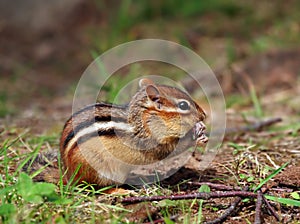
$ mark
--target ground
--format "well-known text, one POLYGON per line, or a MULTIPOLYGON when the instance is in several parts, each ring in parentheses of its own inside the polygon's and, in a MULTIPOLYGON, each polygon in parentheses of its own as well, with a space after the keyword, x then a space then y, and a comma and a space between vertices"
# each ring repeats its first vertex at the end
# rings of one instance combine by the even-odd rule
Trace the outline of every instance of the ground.
MULTIPOLYGON (((288 166, 264 185, 262 189, 267 194, 300 201, 292 192, 299 193, 300 181, 298 173, 299 169, 300 143, 299 137, 300 129, 299 117, 300 113, 300 72, 299 25, 300 13, 297 1, 276 2, 272 3, 256 1, 257 7, 249 3, 213 1, 212 5, 194 6, 192 2, 185 5, 166 3, 131 3, 125 0, 130 5, 122 4, 117 6, 106 3, 101 4, 81 2, 60 25, 50 29, 27 32, 26 27, 2 27, 0 39, 0 117, 1 181, 4 191, 0 191, 0 200, 2 204, 20 205, 19 212, 0 209, 0 213, 3 223, 10 218, 18 222, 91 222, 100 223, 108 218, 112 222, 153 222, 168 217, 177 223, 199 222, 199 215, 205 221, 211 220, 221 215, 233 199, 190 200, 150 202, 140 203, 133 205, 125 205, 120 202, 126 196, 102 194, 102 190, 96 190, 92 188, 68 186, 60 186, 55 189, 63 198, 70 201, 60 202, 35 203, 22 197, 20 192, 8 194, 5 190, 20 185, 19 167, 22 162, 39 151, 58 150, 59 138, 64 123, 72 113, 72 101, 77 82, 93 58, 108 49, 126 41, 145 38, 158 38, 171 40, 189 47, 200 55, 210 66, 216 74, 225 95, 227 119, 227 128, 246 126, 271 118, 282 118, 281 122, 257 129, 231 133, 226 135, 222 144, 212 163, 204 170, 198 170, 199 162, 203 158, 200 152, 195 152, 189 162, 171 177, 162 182, 143 188, 135 188, 134 196, 155 195, 184 194, 198 191, 199 186, 191 185, 187 181, 217 183, 230 186, 251 187, 257 186, 261 181, 287 162, 288 166), (130 11, 130 17, 125 16, 130 11)), ((239 205, 237 211, 228 218, 224 223, 248 223, 254 221, 255 205, 251 200, 239 205)), ((271 202, 284 223, 298 223, 300 219, 299 205, 271 202)), ((151 74, 161 70, 150 65, 121 70, 119 75, 127 78, 138 73, 151 74)), ((277 222, 264 206, 262 218, 267 223, 277 222)), ((188 85, 191 96, 195 93, 195 89, 188 85)), ((107 91, 114 92, 116 87, 111 85, 107 91)), ((168 72, 168 68, 162 66, 161 71, 168 72)), ((178 76, 178 81, 186 82, 178 76)))

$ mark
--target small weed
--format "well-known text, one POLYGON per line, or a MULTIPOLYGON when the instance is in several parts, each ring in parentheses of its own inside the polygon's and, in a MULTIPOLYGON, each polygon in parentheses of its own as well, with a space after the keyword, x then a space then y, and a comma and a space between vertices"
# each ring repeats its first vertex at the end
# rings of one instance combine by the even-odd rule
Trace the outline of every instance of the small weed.
MULTIPOLYGON (((200 199, 202 200, 199 200, 199 208, 197 220, 197 223, 202 223, 203 221, 203 215, 202 213, 204 200, 200 199)), ((210 190, 209 186, 205 185, 203 185, 199 188, 199 192, 203 192, 208 193, 210 192, 210 190)))
MULTIPOLYGON (((43 203, 47 202, 51 202, 60 205, 67 204, 71 202, 71 201, 65 198, 61 198, 56 192, 56 185, 48 183, 34 183, 28 175, 24 173, 20 173, 20 174, 16 181, 12 181, 4 186, 0 193, 1 204, 0 207, 0 214, 2 221, 10 223, 16 221, 16 211, 26 207, 30 204, 34 206, 40 207, 43 203)), ((26 218, 25 216, 21 218, 26 218)))
POLYGON ((298 200, 300 200, 300 196, 298 192, 292 192, 290 195, 293 199, 298 200))
POLYGON ((260 183, 254 190, 255 193, 258 190, 264 185, 271 179, 283 170, 289 163, 286 163, 280 167, 270 174, 267 178, 263 179, 260 183))
POLYGON ((254 108, 254 112, 256 117, 261 118, 264 116, 263 109, 262 111, 262 106, 257 95, 257 93, 254 86, 251 84, 249 88, 250 88, 250 95, 254 108))

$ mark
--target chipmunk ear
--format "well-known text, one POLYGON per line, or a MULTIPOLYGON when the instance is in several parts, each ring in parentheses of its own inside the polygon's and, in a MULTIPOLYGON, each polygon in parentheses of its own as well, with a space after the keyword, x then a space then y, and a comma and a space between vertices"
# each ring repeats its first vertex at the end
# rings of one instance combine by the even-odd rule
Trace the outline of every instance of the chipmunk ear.
POLYGON ((147 85, 145 90, 149 99, 155 102, 158 102, 160 98, 160 93, 158 89, 155 85, 147 85))
POLYGON ((155 85, 153 81, 149 79, 145 78, 141 79, 139 82, 139 86, 140 88, 144 87, 148 85, 155 85))
POLYGON ((144 78, 140 80, 139 83, 140 88, 145 87, 145 91, 147 95, 150 100, 157 103, 159 101, 160 97, 160 93, 158 89, 152 80, 145 78, 144 78))

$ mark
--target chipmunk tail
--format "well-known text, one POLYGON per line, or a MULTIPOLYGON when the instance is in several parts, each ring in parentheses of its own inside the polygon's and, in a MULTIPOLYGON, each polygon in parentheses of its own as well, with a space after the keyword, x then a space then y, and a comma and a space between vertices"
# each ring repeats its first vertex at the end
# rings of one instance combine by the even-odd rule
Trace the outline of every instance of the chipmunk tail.
POLYGON ((65 182, 64 178, 61 178, 61 174, 59 164, 59 153, 55 151, 46 151, 48 152, 43 152, 38 154, 33 160, 29 160, 22 168, 22 171, 34 176, 32 180, 39 182, 47 182, 51 183, 58 184, 61 179, 65 182))

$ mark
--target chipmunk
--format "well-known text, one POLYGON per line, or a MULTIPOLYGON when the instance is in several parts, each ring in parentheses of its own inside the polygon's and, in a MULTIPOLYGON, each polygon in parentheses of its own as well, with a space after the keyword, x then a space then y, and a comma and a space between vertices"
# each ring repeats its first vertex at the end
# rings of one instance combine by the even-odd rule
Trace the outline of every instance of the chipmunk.
POLYGON ((65 171, 67 180, 73 179, 79 182, 83 181, 101 186, 107 186, 113 184, 124 183, 133 166, 150 164, 165 158, 176 149, 184 150, 196 145, 201 145, 209 141, 204 133, 205 127, 203 122, 206 117, 205 113, 197 103, 191 99, 189 95, 177 88, 165 85, 159 85, 148 79, 141 79, 139 83, 139 89, 128 104, 123 106, 104 103, 97 103, 86 107, 73 114, 66 123, 62 132, 60 143, 60 151, 62 166, 65 171), (75 178, 71 178, 75 171, 75 178))

